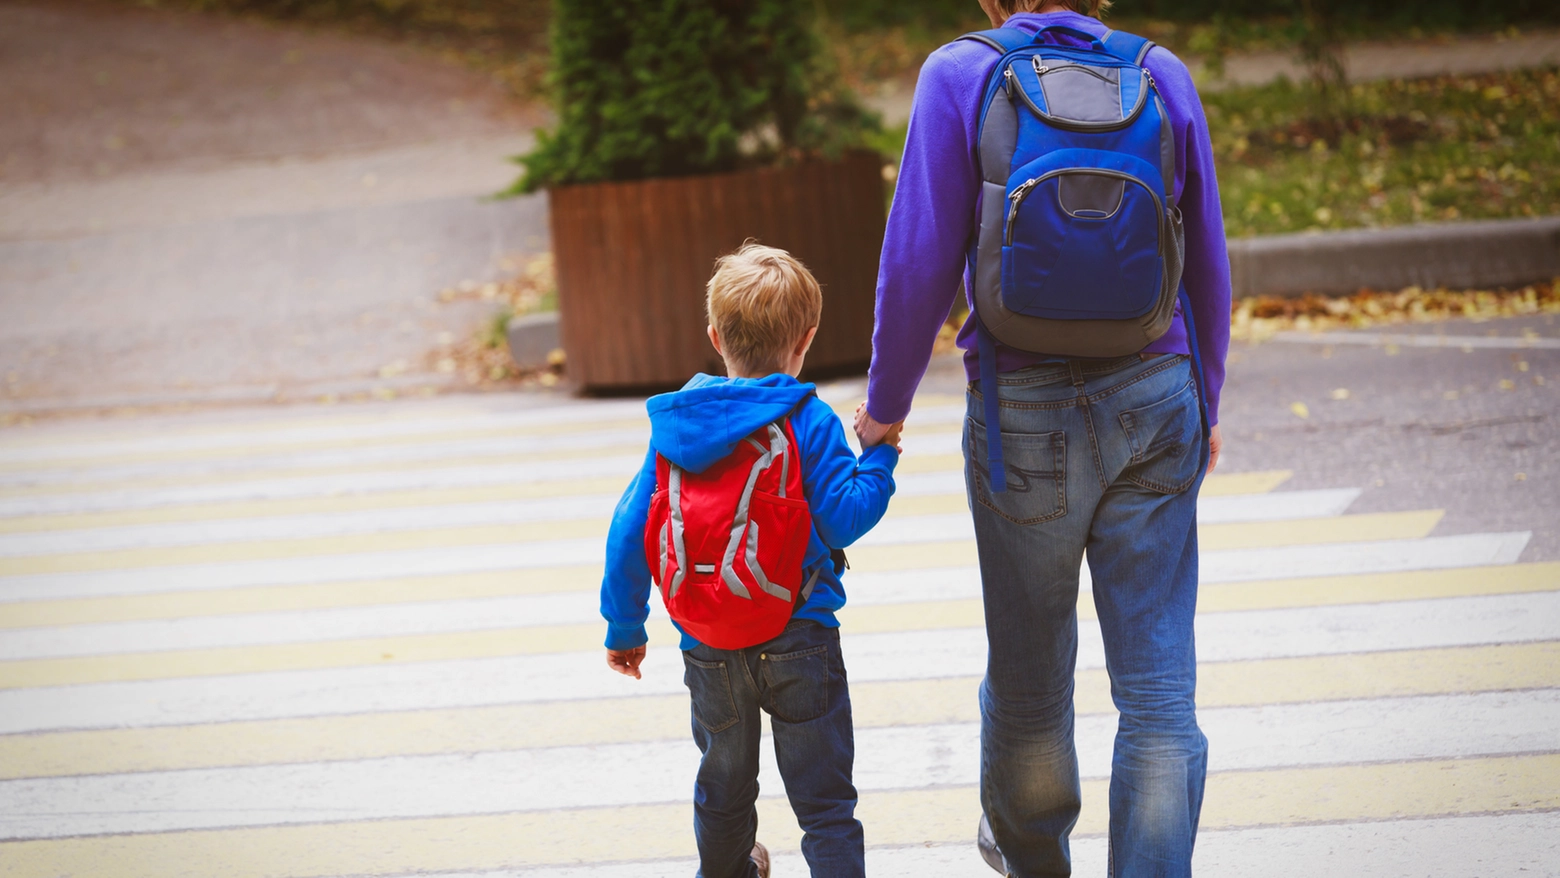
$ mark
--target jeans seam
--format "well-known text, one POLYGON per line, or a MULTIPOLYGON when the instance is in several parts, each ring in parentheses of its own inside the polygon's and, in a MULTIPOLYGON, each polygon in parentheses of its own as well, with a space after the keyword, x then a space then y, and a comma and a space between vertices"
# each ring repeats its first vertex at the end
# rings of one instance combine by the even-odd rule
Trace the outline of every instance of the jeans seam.
POLYGON ((1177 355, 1131 378, 1090 395, 1091 401, 1098 401, 1106 398, 1177 365, 1184 360, 1188 358, 1184 355, 1177 355))
MULTIPOLYGON (((1124 381, 1086 396, 1091 401, 1100 401, 1178 364, 1187 358, 1186 355, 1175 355, 1124 381)), ((1039 411, 1063 409, 1077 404, 1077 397, 1064 401, 1041 403, 1028 403, 1001 399, 999 394, 998 406, 1013 409, 1039 411)), ((979 389, 972 387, 970 391, 978 399, 984 399, 979 389)), ((1028 386, 1026 385, 1003 385, 1007 386, 1028 386)))
POLYGON ((1089 403, 1088 396, 1079 392, 1078 403, 1082 410, 1092 457, 1096 470, 1096 475, 1102 491, 1108 489, 1108 484, 1105 479, 1105 475, 1098 440, 1092 415, 1092 408, 1089 403))

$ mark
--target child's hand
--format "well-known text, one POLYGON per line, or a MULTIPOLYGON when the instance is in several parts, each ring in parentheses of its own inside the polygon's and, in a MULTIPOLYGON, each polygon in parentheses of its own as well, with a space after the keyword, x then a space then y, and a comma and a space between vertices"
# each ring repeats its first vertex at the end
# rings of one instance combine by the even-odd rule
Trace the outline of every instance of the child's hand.
POLYGON ((638 679, 642 678, 639 668, 646 655, 646 646, 642 645, 628 650, 607 650, 607 664, 615 672, 638 679))
POLYGON ((891 425, 883 436, 881 443, 892 446, 898 452, 902 454, 902 449, 900 445, 901 435, 905 423, 902 419, 901 421, 891 425))

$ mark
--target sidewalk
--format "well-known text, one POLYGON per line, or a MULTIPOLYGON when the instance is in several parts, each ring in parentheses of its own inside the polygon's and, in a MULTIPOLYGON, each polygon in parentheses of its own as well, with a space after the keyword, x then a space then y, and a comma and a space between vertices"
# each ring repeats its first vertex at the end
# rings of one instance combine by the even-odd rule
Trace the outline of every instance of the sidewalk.
POLYGON ((543 111, 519 106, 496 83, 457 65, 377 42, 216 17, 70 1, 0 6, 0 184, 0 371, 7 377, 0 412, 274 400, 425 391, 458 386, 453 377, 432 370, 430 351, 478 326, 492 307, 481 303, 439 304, 437 292, 465 280, 487 280, 547 245, 543 200, 488 201, 518 174, 509 158, 528 149, 543 111))

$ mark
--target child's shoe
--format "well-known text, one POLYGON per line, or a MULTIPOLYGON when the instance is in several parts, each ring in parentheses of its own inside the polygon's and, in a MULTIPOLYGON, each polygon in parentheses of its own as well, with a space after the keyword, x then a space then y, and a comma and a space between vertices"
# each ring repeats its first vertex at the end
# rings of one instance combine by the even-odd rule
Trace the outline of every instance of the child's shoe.
POLYGON ((769 878, 771 869, 770 864, 770 857, 766 847, 762 843, 756 842, 750 856, 757 868, 760 878, 769 878))

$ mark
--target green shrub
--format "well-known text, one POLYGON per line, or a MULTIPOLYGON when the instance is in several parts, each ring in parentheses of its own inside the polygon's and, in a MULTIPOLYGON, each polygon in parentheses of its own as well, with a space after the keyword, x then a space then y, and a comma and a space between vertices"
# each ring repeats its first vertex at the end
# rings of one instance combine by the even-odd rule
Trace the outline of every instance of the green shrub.
MULTIPOLYGON (((1468 3, 1464 0, 1360 0, 1347 6, 1347 16, 1358 20, 1424 27, 1473 27, 1539 21, 1560 21, 1560 5, 1551 0, 1510 0, 1497 4, 1468 3)), ((874 26, 920 24, 934 27, 958 24, 979 16, 976 0, 852 0, 831 11, 848 26, 856 29, 874 26)), ((1299 0, 1115 0, 1110 15, 1139 16, 1186 21, 1207 21, 1217 14, 1233 17, 1291 16, 1299 12, 1299 0)))
POLYGON ((876 123, 828 74, 813 26, 814 0, 559 0, 551 24, 552 64, 551 80, 558 125, 539 134, 536 150, 518 159, 526 169, 512 191, 527 192, 554 185, 710 173, 817 152, 832 154, 859 141, 876 123))

